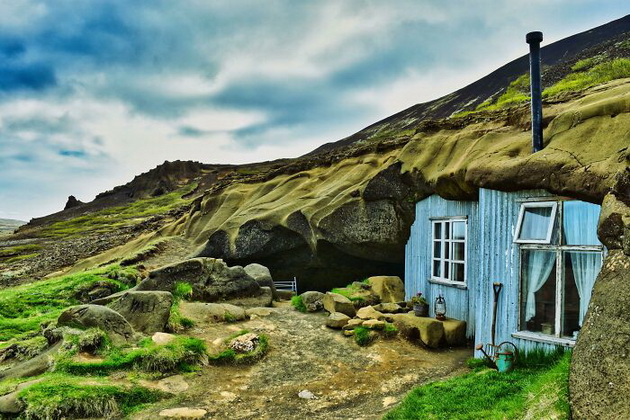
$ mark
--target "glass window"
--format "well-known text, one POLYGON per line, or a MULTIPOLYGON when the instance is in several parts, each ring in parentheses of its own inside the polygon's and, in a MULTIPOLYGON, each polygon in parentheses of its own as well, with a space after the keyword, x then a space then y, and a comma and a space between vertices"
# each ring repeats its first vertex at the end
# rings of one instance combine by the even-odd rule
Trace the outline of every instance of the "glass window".
POLYGON ((522 203, 517 226, 516 242, 523 243, 550 243, 557 207, 557 202, 544 202, 540 203, 522 203))
POLYGON ((552 336, 575 339, 580 329, 587 310, 595 280, 602 266, 603 246, 597 239, 597 224, 600 206, 578 201, 565 201, 554 203, 549 202, 533 203, 526 203, 522 205, 516 232, 521 251, 521 264, 520 268, 521 284, 520 329, 552 336), (556 208, 562 217, 554 224, 556 208), (562 240, 559 244, 559 232, 562 232, 562 240), (546 242, 541 239, 544 235, 546 242))
POLYGON ((466 248, 467 224, 465 219, 450 219, 448 220, 436 220, 432 222, 433 228, 432 265, 432 278, 437 280, 459 282, 465 282, 466 272, 466 248))

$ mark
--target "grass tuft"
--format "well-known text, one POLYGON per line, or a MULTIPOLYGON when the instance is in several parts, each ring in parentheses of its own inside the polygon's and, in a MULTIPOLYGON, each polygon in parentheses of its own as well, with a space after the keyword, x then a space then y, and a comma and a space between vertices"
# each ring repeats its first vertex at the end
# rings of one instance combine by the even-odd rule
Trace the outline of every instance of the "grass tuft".
POLYGON ((84 418, 88 417, 111 418, 124 416, 140 408, 143 404, 156 402, 166 395, 162 392, 148 389, 139 386, 127 387, 115 385, 102 381, 86 384, 85 378, 76 378, 56 375, 48 378, 43 381, 30 386, 19 392, 19 400, 26 407, 20 418, 28 420, 55 420, 65 418, 84 418))
POLYGON ((356 343, 360 346, 368 346, 373 340, 373 336, 370 329, 365 327, 358 327, 354 329, 354 339, 356 343))
POLYGON ((580 90, 617 79, 630 77, 630 59, 626 58, 619 58, 595 65, 589 68, 594 62, 583 60, 575 64, 573 67, 583 71, 577 71, 568 75, 563 79, 554 85, 546 89, 542 93, 543 97, 550 97, 562 92, 580 90))
POLYGON ((301 312, 307 312, 307 309, 303 301, 302 297, 298 295, 299 296, 293 296, 291 299, 291 305, 297 310, 301 312))
MULTIPOLYGON (((244 353, 238 353, 230 348, 209 357, 209 362, 218 365, 231 365, 229 364, 239 365, 252 364, 263 358, 269 350, 269 336, 260 333, 258 345, 255 349, 250 352, 244 353)), ((248 330, 242 330, 227 338, 224 343, 228 344, 232 340, 237 337, 248 333, 248 330)))

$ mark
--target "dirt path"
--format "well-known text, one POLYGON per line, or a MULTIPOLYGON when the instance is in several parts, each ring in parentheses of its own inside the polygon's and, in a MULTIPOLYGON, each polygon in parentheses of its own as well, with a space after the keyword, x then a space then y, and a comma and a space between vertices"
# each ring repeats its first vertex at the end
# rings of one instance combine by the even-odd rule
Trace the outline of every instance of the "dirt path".
POLYGON ((191 386, 187 391, 134 416, 133 419, 156 419, 162 409, 174 407, 193 407, 207 410, 207 419, 378 419, 402 399, 407 392, 417 384, 445 377, 464 369, 466 359, 472 356, 471 349, 451 349, 439 351, 429 351, 398 338, 378 341, 366 348, 359 347, 353 340, 323 326, 325 316, 321 314, 302 314, 288 307, 270 308, 271 315, 235 324, 215 324, 199 325, 192 330, 192 335, 205 339, 210 349, 215 346, 214 342, 242 329, 268 334, 272 348, 265 359, 250 367, 206 367, 202 371, 186 376, 185 381, 191 386), (298 393, 303 390, 310 390, 318 398, 311 400, 299 398, 298 393))

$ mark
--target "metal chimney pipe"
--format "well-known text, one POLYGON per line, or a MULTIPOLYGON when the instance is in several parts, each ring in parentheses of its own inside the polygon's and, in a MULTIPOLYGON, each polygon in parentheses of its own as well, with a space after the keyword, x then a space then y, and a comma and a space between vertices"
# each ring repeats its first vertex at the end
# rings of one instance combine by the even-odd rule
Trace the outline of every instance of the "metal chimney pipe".
POLYGON ((543 146, 542 117, 541 78, 541 74, 540 65, 541 61, 540 54, 540 44, 543 39, 543 35, 541 31, 530 32, 526 36, 526 41, 530 47, 530 75, 531 97, 532 131, 532 144, 534 153, 542 150, 543 146))

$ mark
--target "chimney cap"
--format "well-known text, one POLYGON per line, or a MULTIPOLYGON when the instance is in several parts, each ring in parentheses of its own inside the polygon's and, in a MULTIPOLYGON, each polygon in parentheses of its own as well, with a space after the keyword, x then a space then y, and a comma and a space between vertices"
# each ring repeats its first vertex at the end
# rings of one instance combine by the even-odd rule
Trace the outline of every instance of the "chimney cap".
POLYGON ((543 33, 539 31, 535 31, 533 32, 527 33, 526 38, 526 42, 529 44, 535 43, 539 43, 543 41, 543 33))

